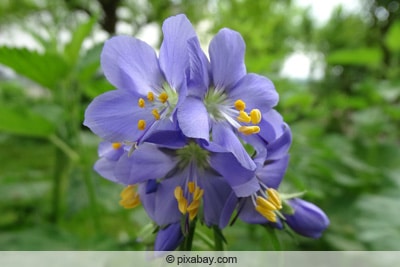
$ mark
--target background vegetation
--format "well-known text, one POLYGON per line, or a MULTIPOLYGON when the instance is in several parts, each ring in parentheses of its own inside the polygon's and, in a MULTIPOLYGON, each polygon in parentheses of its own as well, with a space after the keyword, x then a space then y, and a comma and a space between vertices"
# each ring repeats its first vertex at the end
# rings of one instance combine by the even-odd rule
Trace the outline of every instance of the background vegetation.
MULTIPOLYGON (((273 80, 280 95, 279 109, 292 129, 294 138, 289 169, 284 184, 286 190, 307 191, 305 198, 316 203, 328 214, 332 224, 320 240, 310 240, 279 231, 278 236, 285 250, 400 250, 400 218, 399 213, 400 193, 400 0, 361 0, 361 10, 350 12, 338 7, 326 24, 316 23, 309 10, 296 6, 294 1, 210 0, 142 0, 96 0, 25 0, 17 1, 7 0, 0 3, 0 37, 5 44, 0 46, 0 119, 0 250, 143 250, 150 247, 152 240, 150 220, 142 209, 124 210, 118 204, 120 187, 99 177, 92 169, 99 139, 82 126, 84 108, 96 96, 112 88, 101 74, 99 59, 103 40, 125 28, 133 35, 141 34, 148 27, 159 29, 163 20, 172 14, 185 13, 198 28, 204 43, 223 26, 235 29, 243 35, 247 45, 246 60, 248 71, 263 74, 273 80), (294 80, 279 76, 284 60, 293 53, 304 53, 313 60, 313 71, 323 73, 319 79, 294 80), (19 48, 8 39, 14 36, 26 37, 28 41, 19 48)), ((272 250, 270 235, 263 229, 238 222, 225 231, 229 250, 272 250)), ((208 229, 200 228, 194 249, 210 249, 208 229)))

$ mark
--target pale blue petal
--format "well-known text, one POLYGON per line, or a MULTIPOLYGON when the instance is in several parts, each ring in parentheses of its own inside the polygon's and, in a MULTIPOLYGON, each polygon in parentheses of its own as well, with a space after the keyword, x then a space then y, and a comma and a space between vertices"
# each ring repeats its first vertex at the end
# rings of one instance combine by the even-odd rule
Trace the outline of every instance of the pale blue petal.
POLYGON ((138 98, 127 91, 123 90, 114 90, 105 93, 95 98, 86 109, 85 114, 85 119, 83 124, 91 129, 92 132, 104 139, 111 142, 135 141, 144 133, 138 129, 137 124, 140 119, 145 119, 149 124, 154 119, 148 110, 137 107, 138 98))
POLYGON ((220 30, 210 43, 209 51, 214 87, 228 90, 246 74, 246 69, 244 60, 245 46, 244 40, 239 33, 229 29, 223 28, 225 29, 220 30))
POLYGON ((144 42, 135 38, 127 36, 116 36, 105 42, 101 57, 101 64, 105 75, 109 82, 115 86, 116 88, 129 90, 142 95, 146 95, 148 92, 161 87, 163 80, 162 74, 159 66, 157 57, 153 48, 144 42))
POLYGON ((185 101, 182 104, 177 111, 177 116, 180 127, 184 135, 191 138, 199 138, 207 140, 209 139, 209 133, 210 129, 209 122, 209 117, 206 109, 203 103, 200 99, 193 97, 186 97, 185 101))
POLYGON ((210 164, 216 171, 220 173, 232 188, 238 197, 245 197, 250 195, 254 193, 260 189, 259 184, 254 174, 254 171, 251 171, 241 166, 236 159, 231 153, 212 153, 210 156, 210 164))
POLYGON ((127 153, 122 156, 118 162, 116 167, 115 174, 118 180, 126 184, 134 184, 153 179, 158 179, 162 178, 177 165, 177 159, 168 155, 157 148, 157 146, 149 143, 144 143, 135 150, 132 155, 128 156, 127 153))
POLYGON ((169 18, 164 21, 162 28, 164 38, 160 50, 160 66, 165 75, 166 79, 171 87, 179 91, 181 86, 185 80, 185 75, 188 70, 189 65, 188 46, 188 40, 196 36, 195 30, 190 22, 185 15, 181 14, 169 18))
MULTIPOLYGON (((254 162, 248 154, 240 141, 233 131, 231 126, 226 123, 214 123, 212 129, 212 133, 213 143, 214 143, 221 147, 226 151, 231 152, 235 156, 241 166, 250 170, 255 170, 256 166, 254 162)), ((210 145, 210 149, 213 149, 214 145, 210 145)))
POLYGON ((193 38, 188 41, 189 49, 189 67, 190 65, 188 88, 188 95, 195 96, 202 99, 206 95, 207 90, 210 86, 210 64, 206 56, 202 50, 199 42, 197 38, 193 38))
POLYGON ((259 109, 263 113, 267 112, 278 103, 279 97, 278 93, 276 91, 274 86, 270 80, 265 77, 255 74, 246 74, 228 93, 230 98, 233 102, 239 99, 243 100, 246 104, 249 111, 252 109, 259 109))

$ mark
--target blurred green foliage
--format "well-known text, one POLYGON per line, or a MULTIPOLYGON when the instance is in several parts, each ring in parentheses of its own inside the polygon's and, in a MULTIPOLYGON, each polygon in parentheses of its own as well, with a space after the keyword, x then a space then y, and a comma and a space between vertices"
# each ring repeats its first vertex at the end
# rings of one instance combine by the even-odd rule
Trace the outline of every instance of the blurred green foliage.
MULTIPOLYGON (((400 196, 400 131, 400 1, 380 0, 363 0, 360 12, 350 12, 338 7, 326 24, 318 25, 311 16, 309 10, 296 6, 294 1, 254 1, 246 0, 194 1, 72 0, 45 1, 26 0, 22 1, 2 1, 0 5, 0 28, 27 34, 35 41, 38 51, 7 45, 0 46, 0 64, 13 70, 16 75, 0 74, 0 210, 0 250, 144 250, 150 248, 154 238, 150 221, 142 208, 124 210, 117 205, 120 186, 102 179, 91 169, 97 157, 97 145, 100 140, 81 125, 85 107, 96 96, 112 88, 101 74, 99 57, 103 45, 95 37, 100 31, 109 36, 117 32, 117 23, 128 23, 135 34, 148 24, 160 25, 167 16, 183 12, 197 25, 208 25, 200 37, 205 42, 223 26, 240 31, 246 42, 246 61, 248 70, 268 76, 273 80, 280 95, 279 110, 291 127, 294 137, 289 168, 283 187, 284 191, 307 191, 305 198, 316 203, 328 214, 332 224, 320 240, 310 240, 285 232, 271 233, 260 227, 250 226, 240 222, 224 230, 230 250, 273 250, 275 234, 281 242, 281 248, 291 250, 400 250, 400 218, 397 213, 400 196), (324 74, 321 79, 292 80, 278 75, 283 63, 290 53, 301 52, 312 56, 314 68, 320 68, 324 74), (69 38, 61 39, 62 34, 66 34, 69 38)), ((211 231, 201 225, 196 233, 195 249, 212 249, 211 231)))

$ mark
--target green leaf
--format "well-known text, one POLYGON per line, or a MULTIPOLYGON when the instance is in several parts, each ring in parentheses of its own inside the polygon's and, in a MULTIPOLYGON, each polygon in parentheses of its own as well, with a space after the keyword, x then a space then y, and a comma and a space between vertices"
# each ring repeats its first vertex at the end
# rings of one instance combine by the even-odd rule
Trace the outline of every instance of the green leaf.
POLYGON ((382 60, 382 51, 378 48, 373 48, 363 47, 365 48, 351 49, 344 49, 335 51, 331 53, 327 56, 327 61, 329 64, 352 65, 363 65, 373 67, 379 66, 382 60))
POLYGON ((55 126, 45 118, 27 109, 4 107, 0 107, 0 131, 4 131, 9 133, 16 134, 31 136, 42 137, 46 137, 52 134, 55 130, 55 126))
POLYGON ((4 47, 0 47, 0 64, 4 64, 19 74, 41 85, 50 89, 56 89, 59 81, 65 77, 68 70, 68 66, 62 58, 56 54, 45 53, 41 54, 36 51, 31 51, 25 48, 13 48, 2 46, 4 47))
POLYGON ((400 50, 400 21, 397 21, 391 26, 387 33, 385 37, 385 42, 388 48, 393 52, 399 52, 400 50))
POLYGON ((82 44, 86 37, 88 37, 92 31, 94 25, 97 19, 95 16, 90 19, 79 25, 75 31, 73 33, 71 41, 65 46, 65 50, 64 53, 67 60, 74 65, 77 61, 81 48, 82 44))

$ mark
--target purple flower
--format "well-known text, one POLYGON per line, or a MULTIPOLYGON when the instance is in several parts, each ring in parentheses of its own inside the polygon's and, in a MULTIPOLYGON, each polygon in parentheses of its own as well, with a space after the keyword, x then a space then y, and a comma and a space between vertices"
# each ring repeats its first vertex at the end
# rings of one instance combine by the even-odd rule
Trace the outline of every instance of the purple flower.
POLYGON ((322 210, 313 204, 297 198, 286 198, 284 194, 279 193, 278 189, 286 171, 289 159, 288 152, 291 142, 291 133, 290 128, 282 121, 279 125, 279 114, 273 111, 268 117, 273 118, 274 123, 270 123, 270 127, 275 126, 275 131, 268 131, 269 135, 258 134, 256 138, 246 139, 251 143, 256 144, 255 148, 259 150, 254 160, 257 166, 254 177, 261 188, 245 198, 233 193, 229 196, 222 212, 219 227, 224 228, 229 222, 229 220, 235 209, 237 209, 239 218, 244 221, 251 224, 268 224, 282 230, 284 222, 300 235, 318 239, 329 224, 329 220, 322 210), (265 150, 259 147, 265 141, 265 150))
POLYGON ((236 168, 228 172, 229 176, 223 176, 215 171, 209 164, 215 153, 204 149, 194 141, 189 141, 185 146, 175 149, 167 148, 144 142, 131 156, 124 154, 116 164, 114 172, 119 182, 128 185, 140 184, 138 191, 142 203, 150 218, 160 226, 164 226, 182 221, 182 218, 190 223, 202 211, 200 218, 207 226, 218 225, 221 211, 228 196, 232 191, 232 184, 239 183, 253 177, 253 173, 241 166, 234 157, 230 157, 228 153, 221 153, 221 157, 226 157, 225 162, 236 168))
POLYGON ((153 138, 157 142, 161 137, 161 143, 168 138, 164 136, 156 134, 161 131, 170 131, 178 128, 174 118, 176 109, 180 104, 187 91, 186 75, 189 65, 188 45, 187 41, 196 36, 192 25, 184 15, 179 15, 165 20, 162 27, 164 38, 160 50, 159 59, 151 47, 142 41, 132 37, 124 36, 113 37, 105 43, 101 56, 101 64, 105 75, 109 82, 118 89, 107 92, 95 98, 86 110, 84 124, 100 137, 111 142, 121 142, 133 144, 139 144, 146 140, 153 138))
POLYGON ((324 212, 318 207, 311 203, 297 198, 288 200, 288 204, 294 209, 294 213, 290 215, 285 215, 286 223, 296 232, 304 236, 312 238, 319 238, 324 230, 329 226, 330 222, 328 218, 324 212))
POLYGON ((175 223, 168 226, 159 230, 156 237, 154 246, 154 250, 162 253, 155 253, 156 256, 161 256, 163 253, 160 251, 172 251, 176 249, 182 241, 184 236, 183 235, 181 229, 181 227, 179 223, 175 223))
POLYGON ((180 127, 185 135, 189 137, 210 140, 232 153, 244 167, 251 170, 255 170, 255 164, 243 148, 239 138, 259 133, 262 129, 261 121, 263 115, 278 103, 278 95, 271 81, 265 77, 255 74, 247 74, 244 62, 245 44, 240 34, 230 29, 222 29, 212 40, 209 47, 210 63, 202 51, 196 37, 189 40, 190 70, 188 84, 188 94, 176 113, 180 127))

